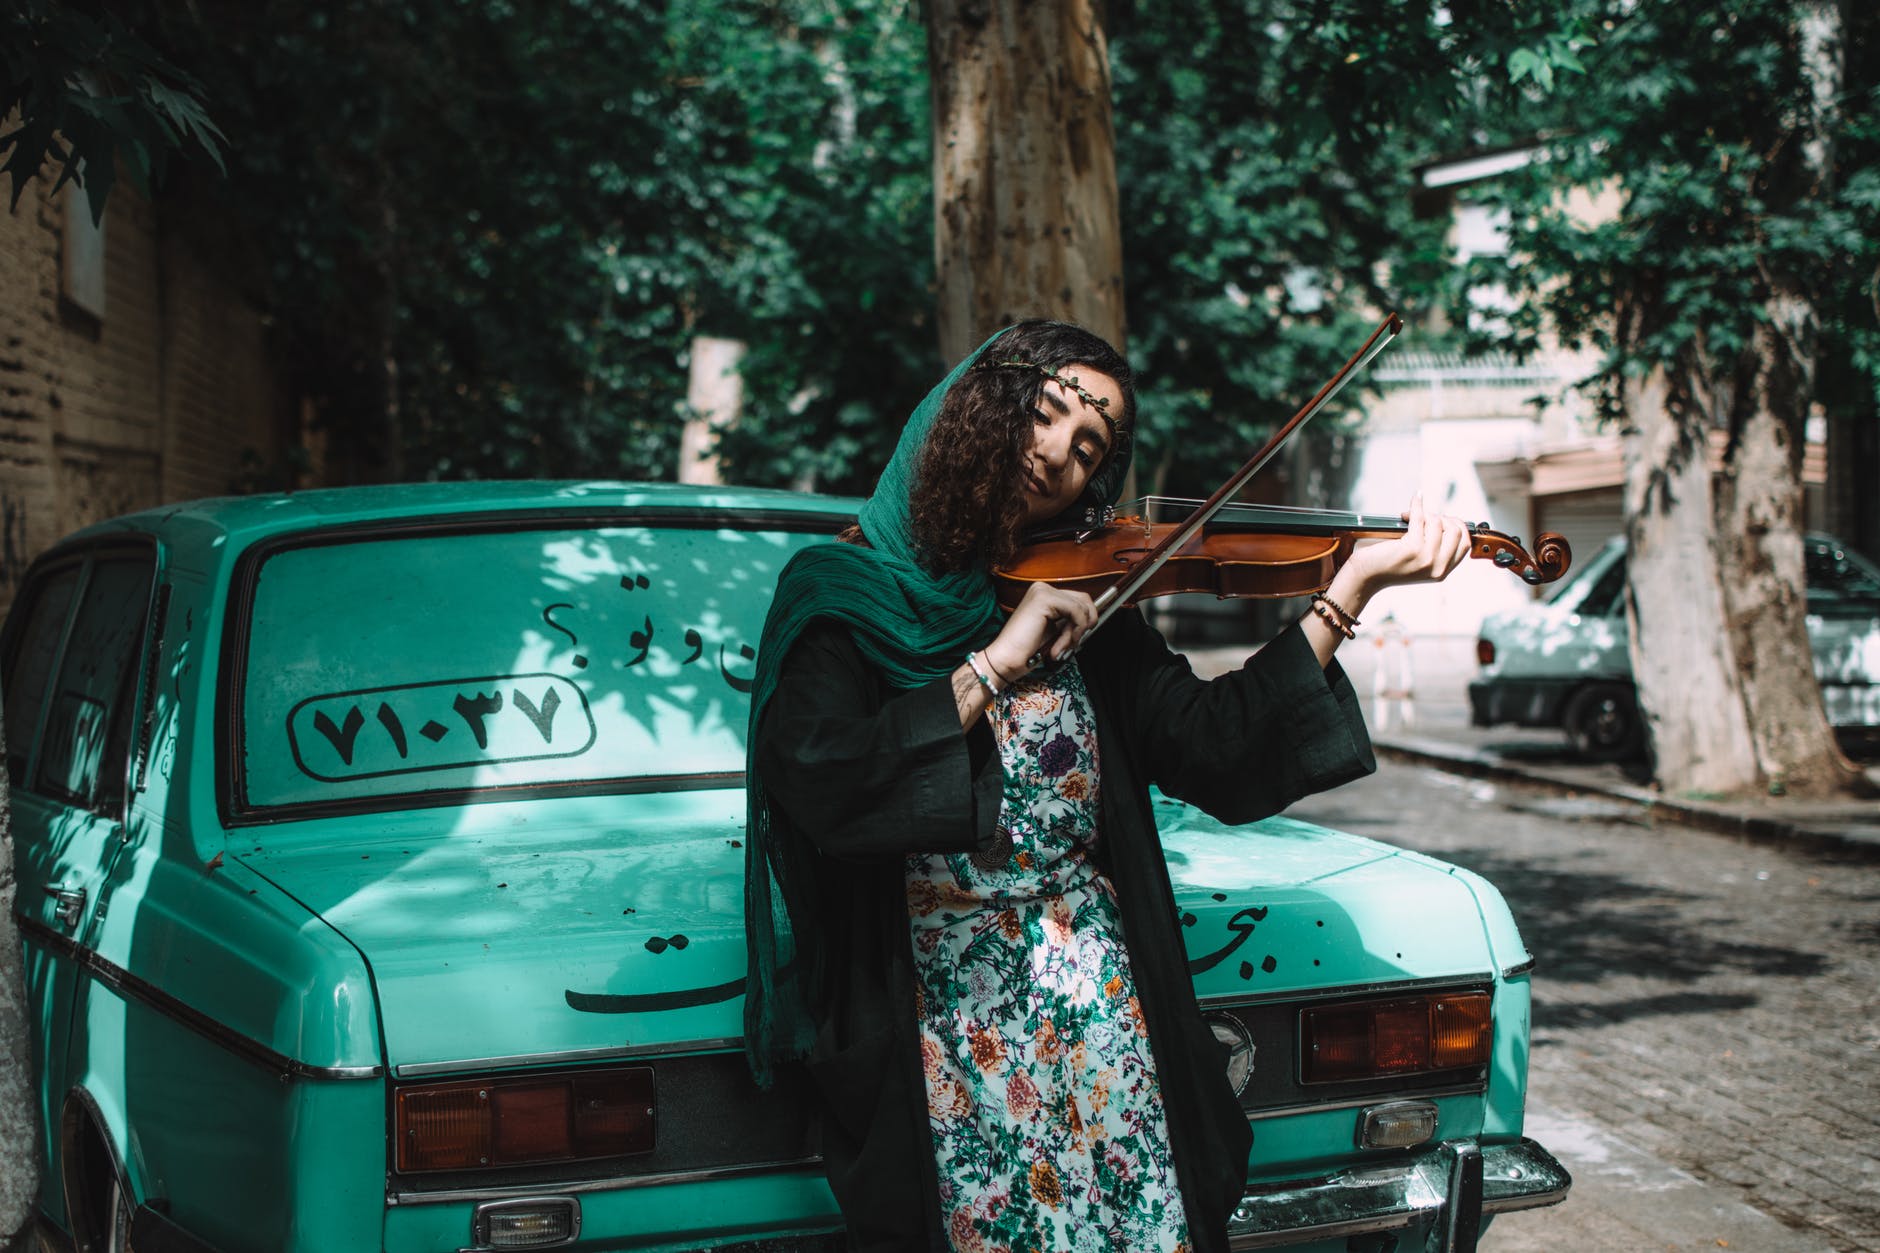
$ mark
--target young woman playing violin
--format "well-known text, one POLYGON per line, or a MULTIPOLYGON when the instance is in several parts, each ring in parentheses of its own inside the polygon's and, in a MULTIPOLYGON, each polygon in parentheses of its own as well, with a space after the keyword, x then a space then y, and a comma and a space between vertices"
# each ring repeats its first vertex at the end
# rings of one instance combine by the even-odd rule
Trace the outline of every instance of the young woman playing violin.
POLYGON ((750 743, 747 1046, 761 1082, 780 1061, 802 1059, 824 1110, 822 1154, 856 1250, 1225 1250, 1227 1217, 1241 1196, 1250 1135, 1196 1001, 1147 791, 1151 783, 1229 823, 1247 822, 1375 768, 1355 693, 1332 654, 1377 589, 1444 578, 1468 553, 1464 524, 1411 505, 1404 535, 1355 551, 1311 611, 1233 673, 1205 682, 1131 609, 1095 630, 1090 597, 1038 582, 1007 616, 995 606, 990 570, 1009 561, 1028 527, 1115 497, 1127 465, 1136 409, 1130 368, 1102 339, 1063 323, 1025 322, 993 337, 926 397, 848 540, 805 550, 783 572, 759 651, 750 743))

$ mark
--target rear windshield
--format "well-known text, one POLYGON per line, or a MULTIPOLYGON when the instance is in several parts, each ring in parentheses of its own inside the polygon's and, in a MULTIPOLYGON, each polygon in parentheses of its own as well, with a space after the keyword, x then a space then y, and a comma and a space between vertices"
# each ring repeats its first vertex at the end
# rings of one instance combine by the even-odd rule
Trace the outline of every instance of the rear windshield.
POLYGON ((243 801, 249 807, 355 802, 382 809, 430 793, 553 785, 683 785, 684 778, 742 771, 755 649, 779 570, 800 547, 829 539, 822 531, 626 527, 410 534, 290 547, 266 556, 255 577, 239 717, 243 801))

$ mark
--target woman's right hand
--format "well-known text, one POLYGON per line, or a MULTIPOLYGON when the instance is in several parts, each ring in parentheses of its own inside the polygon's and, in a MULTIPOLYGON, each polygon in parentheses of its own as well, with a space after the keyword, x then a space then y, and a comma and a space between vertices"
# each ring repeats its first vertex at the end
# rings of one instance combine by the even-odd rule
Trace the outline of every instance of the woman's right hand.
POLYGON ((1005 684, 1014 683, 1030 672, 1034 657, 1055 662, 1071 652, 1097 620, 1097 614, 1091 598, 1086 594, 1039 582, 1030 586, 997 637, 982 651, 982 656, 1005 684))

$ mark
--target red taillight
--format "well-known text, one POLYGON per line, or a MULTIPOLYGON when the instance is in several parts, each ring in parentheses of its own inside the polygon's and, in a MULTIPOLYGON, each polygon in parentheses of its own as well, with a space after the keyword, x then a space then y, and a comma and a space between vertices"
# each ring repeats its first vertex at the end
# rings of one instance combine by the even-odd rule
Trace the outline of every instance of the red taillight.
POLYGON ((654 1089, 652 1069, 641 1067, 546 1077, 522 1077, 476 1082, 452 1082, 400 1088, 395 1095, 396 1168, 402 1172, 470 1169, 610 1157, 649 1151, 654 1143, 654 1089))
POLYGON ((1496 649, 1494 643, 1488 639, 1479 637, 1476 642, 1475 650, 1478 663, 1483 666, 1491 666, 1496 660, 1496 649))
POLYGON ((1373 1046, 1371 1060, 1374 1069, 1383 1073, 1397 1073, 1430 1069, 1430 1028, 1428 1007, 1419 1001, 1404 1004, 1382 1007, 1372 1016, 1373 1046))
POLYGON ((1305 1083, 1337 1082, 1453 1069, 1487 1064, 1492 1048, 1491 997, 1485 992, 1437 995, 1306 1010, 1301 1013, 1302 1076, 1305 1083))

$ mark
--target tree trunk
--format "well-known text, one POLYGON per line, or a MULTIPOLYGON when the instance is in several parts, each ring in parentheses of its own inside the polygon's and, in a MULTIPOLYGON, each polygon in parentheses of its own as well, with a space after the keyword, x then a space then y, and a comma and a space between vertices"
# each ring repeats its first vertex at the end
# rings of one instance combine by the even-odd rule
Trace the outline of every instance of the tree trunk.
POLYGON ((676 482, 711 485, 723 482, 716 446, 721 432, 735 425, 742 409, 743 387, 741 364, 748 345, 742 340, 696 335, 691 342, 687 405, 689 413, 681 434, 676 482))
MULTIPOLYGON (((1718 549, 1728 575, 1722 587, 1760 773, 1771 791, 1819 795, 1865 785, 1865 776, 1839 753, 1821 699, 1806 629, 1805 571, 1801 538, 1801 472, 1806 419, 1814 404, 1820 352, 1819 320, 1812 295, 1791 274, 1766 272, 1765 316, 1737 366, 1728 442, 1716 500, 1718 549)), ((1807 0, 1796 7, 1800 65, 1810 92, 1793 122, 1807 193, 1819 197, 1831 191, 1836 102, 1845 72, 1840 10, 1834 2, 1807 0)))
MULTIPOLYGON (((1764 315, 1752 340, 1734 360, 1709 360, 1700 340, 1675 380, 1657 373, 1627 399, 1633 429, 1626 439, 1626 511, 1631 554, 1628 573, 1634 673, 1654 744, 1657 780, 1667 791, 1723 793, 1763 789, 1775 794, 1823 795, 1868 789, 1866 776, 1839 752, 1822 703, 1806 628, 1806 588, 1801 529, 1801 468, 1805 422, 1814 402, 1819 353, 1819 321, 1811 294, 1789 274, 1765 270, 1764 315), (1726 434, 1722 463, 1713 479, 1707 437, 1713 428, 1726 434)), ((1800 64, 1809 92, 1788 122, 1800 159, 1804 195, 1822 196, 1833 178, 1833 136, 1844 63, 1840 11, 1828 0, 1805 0, 1795 8, 1800 64)))
POLYGON ((1100 16, 1101 0, 930 0, 928 29, 934 145, 936 274, 941 349, 947 362, 958 361, 991 332, 1025 316, 1048 316, 1078 323, 1124 348, 1123 284, 1107 43, 1100 16))
POLYGON ((1728 576, 1722 582, 1727 627, 1735 650, 1760 779, 1772 792, 1823 795, 1864 785, 1864 775, 1839 752, 1823 706, 1806 629, 1805 573, 1801 529, 1802 426, 1812 401, 1816 342, 1812 304, 1798 295, 1778 296, 1769 301, 1771 317, 1758 331, 1743 361, 1737 419, 1717 481, 1716 532, 1720 558, 1728 576))
POLYGON ((1656 777, 1666 791, 1677 795, 1739 792, 1757 783, 1753 742, 1743 701, 1733 635, 1722 628, 1726 618, 1721 567, 1712 540, 1712 488, 1705 423, 1687 404, 1675 404, 1662 370, 1627 388, 1628 426, 1623 440, 1625 517, 1628 542, 1627 607, 1633 672, 1640 706, 1652 742, 1656 777))
POLYGON ((393 174, 382 157, 378 164, 379 178, 378 212, 380 233, 374 243, 374 266, 378 287, 376 309, 377 388, 381 395, 384 448, 383 476, 386 482, 407 481, 407 435, 401 410, 397 342, 399 295, 397 265, 397 210, 391 192, 393 174))
MULTIPOLYGON (((39 1139, 19 938, 14 916, 16 888, 10 821, 10 795, 6 773, 0 769, 0 1145, 11 1146, 0 1154, 0 1249, 22 1246, 28 1241, 17 1239, 30 1223, 33 1202, 37 1194, 37 1150, 39 1139)), ((5 756, 4 728, 0 726, 0 762, 5 756)))

